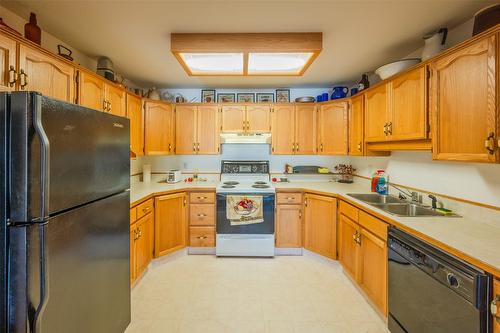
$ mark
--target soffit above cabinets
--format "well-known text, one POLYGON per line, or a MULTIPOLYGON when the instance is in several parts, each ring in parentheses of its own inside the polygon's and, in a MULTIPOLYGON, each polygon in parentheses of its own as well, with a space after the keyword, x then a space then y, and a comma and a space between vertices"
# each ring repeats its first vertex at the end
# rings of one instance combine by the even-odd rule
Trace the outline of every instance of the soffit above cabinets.
POLYGON ((322 33, 318 32, 305 33, 171 33, 171 51, 189 76, 301 76, 322 50, 322 33))

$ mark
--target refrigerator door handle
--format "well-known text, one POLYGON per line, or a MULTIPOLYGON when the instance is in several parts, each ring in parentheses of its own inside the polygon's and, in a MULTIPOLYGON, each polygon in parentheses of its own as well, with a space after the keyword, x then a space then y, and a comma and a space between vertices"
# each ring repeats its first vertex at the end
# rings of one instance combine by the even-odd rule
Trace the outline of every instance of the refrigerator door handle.
POLYGON ((50 168, 50 144, 47 136, 44 130, 42 122, 42 114, 41 95, 36 95, 34 106, 33 126, 40 140, 40 198, 41 202, 40 209, 40 218, 43 222, 49 215, 49 200, 50 168))
POLYGON ((48 280, 48 273, 49 275, 47 264, 48 256, 45 232, 46 224, 40 226, 39 231, 39 243, 40 249, 39 253, 40 275, 40 294, 40 298, 39 303, 36 309, 33 320, 33 333, 42 333, 42 329, 41 326, 43 314, 45 310, 47 304, 49 291, 48 280))

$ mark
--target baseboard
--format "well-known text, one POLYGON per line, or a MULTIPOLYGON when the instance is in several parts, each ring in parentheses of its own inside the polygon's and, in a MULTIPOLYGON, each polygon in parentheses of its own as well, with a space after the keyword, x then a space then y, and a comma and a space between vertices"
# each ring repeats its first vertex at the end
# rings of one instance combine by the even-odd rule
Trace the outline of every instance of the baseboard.
POLYGON ((301 248, 275 248, 275 255, 278 256, 302 256, 303 254, 303 249, 301 248))
POLYGON ((183 256, 187 255, 187 248, 183 248, 176 251, 170 253, 158 258, 153 259, 153 260, 150 265, 155 266, 163 264, 163 263, 171 261, 179 258, 183 256))
POLYGON ((188 255, 215 255, 216 251, 215 247, 188 247, 187 252, 188 255))
POLYGON ((310 251, 306 249, 303 249, 303 255, 317 260, 337 268, 341 267, 340 263, 338 261, 324 256, 310 251))

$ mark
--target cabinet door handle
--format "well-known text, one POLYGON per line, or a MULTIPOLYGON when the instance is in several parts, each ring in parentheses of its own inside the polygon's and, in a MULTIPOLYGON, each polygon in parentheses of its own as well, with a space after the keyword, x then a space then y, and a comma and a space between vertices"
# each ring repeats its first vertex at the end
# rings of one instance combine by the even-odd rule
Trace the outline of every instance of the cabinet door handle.
POLYGON ((28 84, 28 79, 27 81, 28 76, 23 69, 21 69, 19 74, 20 86, 23 91, 28 84))
POLYGON ((306 206, 307 208, 308 203, 307 202, 307 197, 304 201, 305 208, 306 206))
POLYGON ((299 210, 299 219, 302 219, 302 210, 299 210))
POLYGON ((320 151, 323 152, 323 145, 321 142, 320 147, 320 151))
POLYGON ((199 153, 200 149, 200 143, 197 143, 197 150, 199 153))
POLYGON ((17 80, 16 77, 17 72, 14 67, 15 66, 10 66, 9 73, 9 86, 12 87, 14 86, 17 80))
POLYGON ((297 143, 295 144, 296 148, 296 152, 299 152, 299 144, 297 143))
POLYGON ((111 102, 107 101, 108 106, 108 110, 110 113, 112 109, 112 105, 111 102))
POLYGON ((498 323, 500 323, 500 317, 498 314, 498 308, 497 303, 500 302, 500 295, 496 295, 490 304, 490 312, 493 317, 497 322, 498 323))
POLYGON ((104 98, 103 103, 103 111, 107 111, 107 102, 104 98))
POLYGON ((362 151, 362 144, 360 141, 357 146, 358 151, 362 151))
POLYGON ((193 143, 193 151, 196 152, 196 143, 193 143))
POLYGON ((384 131, 383 131, 386 136, 388 135, 388 124, 387 122, 384 126, 384 131))
POLYGON ((172 147, 172 146, 170 143, 168 146, 169 153, 171 151, 172 147))
POLYGON ((492 132, 491 132, 485 141, 485 147, 488 151, 490 155, 493 155, 495 151, 495 134, 492 132))
POLYGON ((390 122, 386 125, 388 126, 388 131, 389 135, 392 135, 392 122, 390 122))
POLYGON ((295 143, 292 143, 292 152, 295 152, 295 143))

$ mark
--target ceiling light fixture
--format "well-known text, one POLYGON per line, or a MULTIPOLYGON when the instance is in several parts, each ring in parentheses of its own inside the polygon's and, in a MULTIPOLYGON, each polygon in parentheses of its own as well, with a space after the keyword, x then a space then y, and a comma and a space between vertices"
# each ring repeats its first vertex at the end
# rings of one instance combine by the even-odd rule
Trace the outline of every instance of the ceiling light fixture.
POLYGON ((189 76, 209 76, 228 75, 247 76, 264 75, 275 76, 279 75, 290 76, 301 76, 322 50, 322 33, 179 33, 172 33, 171 38, 171 50, 189 76))

